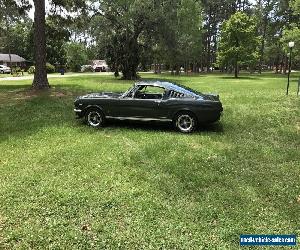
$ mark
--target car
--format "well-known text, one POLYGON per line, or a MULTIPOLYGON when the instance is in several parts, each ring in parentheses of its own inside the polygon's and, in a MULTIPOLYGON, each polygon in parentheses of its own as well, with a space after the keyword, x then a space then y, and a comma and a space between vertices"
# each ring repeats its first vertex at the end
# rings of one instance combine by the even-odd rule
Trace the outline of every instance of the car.
POLYGON ((88 125, 96 128, 104 125, 106 120, 113 119, 123 120, 168 122, 173 123, 177 130, 184 133, 189 133, 195 130, 199 124, 213 123, 219 120, 223 110, 222 104, 218 95, 214 94, 204 94, 181 85, 169 82, 159 81, 141 81, 136 83, 124 93, 115 93, 109 92, 93 93, 77 97, 74 102, 74 111, 77 118, 84 118, 88 125))
POLYGON ((106 72, 107 71, 105 67, 103 66, 95 66, 94 69, 95 72, 106 72))
POLYGON ((0 65, 0 73, 4 74, 6 73, 10 74, 8 73, 11 73, 11 68, 4 65, 0 65))
POLYGON ((81 68, 81 72, 94 72, 94 69, 92 65, 82 65, 81 68))

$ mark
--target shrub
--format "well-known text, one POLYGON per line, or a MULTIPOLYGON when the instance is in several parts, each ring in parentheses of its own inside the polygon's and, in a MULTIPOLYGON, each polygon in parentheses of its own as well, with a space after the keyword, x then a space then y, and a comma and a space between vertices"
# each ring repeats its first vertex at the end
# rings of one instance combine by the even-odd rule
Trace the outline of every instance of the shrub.
POLYGON ((12 71, 16 73, 21 72, 21 68, 18 66, 15 67, 14 68, 13 66, 12 71))
MULTIPOLYGON (((55 71, 55 66, 51 65, 50 63, 46 63, 46 72, 49 73, 54 73, 55 71)), ((34 74, 35 72, 35 66, 30 66, 27 72, 29 73, 27 74, 34 74)))
POLYGON ((51 65, 50 63, 46 63, 46 69, 47 73, 54 73, 55 71, 55 66, 51 65))
POLYGON ((93 72, 94 70, 92 65, 85 65, 81 66, 81 72, 93 72))
POLYGON ((29 73, 27 74, 34 74, 35 72, 35 66, 30 66, 27 72, 29 73))

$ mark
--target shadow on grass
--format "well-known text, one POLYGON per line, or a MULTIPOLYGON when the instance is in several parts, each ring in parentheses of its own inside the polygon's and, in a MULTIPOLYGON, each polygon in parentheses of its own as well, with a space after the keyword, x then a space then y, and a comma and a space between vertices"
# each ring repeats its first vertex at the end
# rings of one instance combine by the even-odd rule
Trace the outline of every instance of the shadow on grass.
POLYGON ((0 89, 1 93, 3 90, 3 92, 13 90, 20 90, 20 91, 25 89, 29 89, 31 85, 27 84, 29 85, 19 84, 18 85, 12 84, 1 84, 0 82, 0 89))
MULTIPOLYGON (((14 94, 13 98, 14 100, 10 99, 6 102, 2 102, 0 109, 1 124, 0 125, 0 138, 2 141, 14 138, 22 138, 33 134, 45 128, 53 126, 67 126, 76 128, 79 124, 76 120, 73 111, 73 103, 74 93, 54 91, 50 91, 40 95, 27 95, 27 91, 19 91, 18 94, 14 94)), ((124 128, 129 129, 134 129, 143 131, 180 133, 175 131, 171 123, 163 123, 153 122, 147 123, 128 121, 108 121, 107 128, 112 129, 120 129, 124 128)), ((217 123, 215 124, 203 126, 193 133, 210 132, 222 133, 223 129, 222 124, 217 123)))
MULTIPOLYGON (((152 121, 152 122, 127 121, 113 120, 109 120, 106 124, 106 128, 111 129, 120 129, 124 128, 128 129, 152 132, 164 132, 177 133, 181 133, 176 130, 171 122, 156 122, 152 121)), ((213 124, 201 125, 192 133, 190 134, 195 134, 205 132, 219 133, 223 133, 224 132, 222 123, 218 122, 213 124)), ((81 124, 85 125, 83 122, 81 124)))
MULTIPOLYGON (((90 92, 95 91, 95 88, 88 88, 79 84, 57 84, 51 85, 50 89, 49 90, 45 90, 39 91, 31 90, 31 84, 26 85, 24 84, 17 84, 19 85, 13 84, 0 84, 0 93, 5 94, 8 92, 12 92, 25 95, 29 93, 29 92, 33 92, 40 93, 39 95, 43 95, 43 93, 52 92, 61 92, 68 93, 68 95, 70 95, 74 96, 78 94, 86 93, 90 92)), ((101 87, 101 84, 99 84, 99 87, 101 87)))
POLYGON ((218 78, 222 79, 226 79, 239 80, 262 80, 262 77, 252 76, 240 76, 237 78, 236 78, 233 76, 221 76, 218 78))
POLYGON ((74 125, 73 102, 73 97, 62 95, 54 92, 50 92, 38 96, 22 94, 16 94, 5 102, 2 101, 0 108, 0 115, 1 119, 0 128, 0 141, 23 138, 33 134, 48 127, 59 125, 65 125, 72 126, 74 125))

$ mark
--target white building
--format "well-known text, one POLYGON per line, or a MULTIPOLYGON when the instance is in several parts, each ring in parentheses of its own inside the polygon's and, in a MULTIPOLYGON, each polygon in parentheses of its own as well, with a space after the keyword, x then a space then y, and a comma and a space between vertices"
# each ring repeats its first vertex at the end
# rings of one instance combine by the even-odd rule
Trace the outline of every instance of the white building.
POLYGON ((92 65, 94 70, 96 71, 94 72, 105 72, 109 71, 109 68, 105 60, 92 60, 91 65, 92 65))

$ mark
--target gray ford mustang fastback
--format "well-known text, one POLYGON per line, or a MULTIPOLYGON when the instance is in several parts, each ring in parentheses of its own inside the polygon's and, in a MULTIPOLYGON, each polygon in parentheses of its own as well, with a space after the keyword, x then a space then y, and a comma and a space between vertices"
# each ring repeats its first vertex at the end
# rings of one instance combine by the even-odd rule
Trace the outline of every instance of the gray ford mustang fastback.
POLYGON ((192 132, 196 128, 198 124, 212 123, 220 119, 223 109, 218 95, 201 93, 180 85, 168 82, 154 81, 142 81, 134 84, 134 86, 124 93, 114 93, 108 92, 88 94, 83 96, 77 97, 74 102, 75 108, 74 110, 78 118, 85 118, 87 124, 93 127, 102 127, 107 119, 150 121, 173 122, 174 126, 180 131, 186 133, 192 132))

